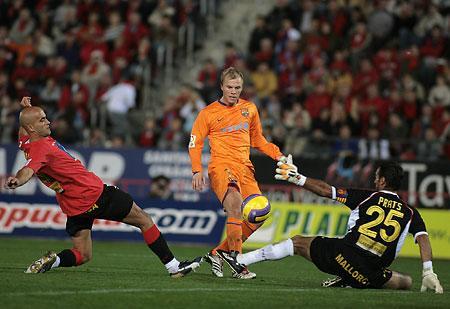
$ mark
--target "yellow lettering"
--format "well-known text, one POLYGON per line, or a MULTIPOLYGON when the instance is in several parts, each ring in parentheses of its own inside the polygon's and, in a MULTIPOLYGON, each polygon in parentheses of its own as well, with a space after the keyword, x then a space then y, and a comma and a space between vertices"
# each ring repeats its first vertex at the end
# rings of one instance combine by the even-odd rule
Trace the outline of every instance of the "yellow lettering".
POLYGON ((344 268, 345 269, 346 264, 347 266, 347 261, 344 259, 340 264, 340 266, 344 268))
POLYGON ((384 200, 384 198, 383 197, 379 197, 379 199, 378 204, 381 205, 382 205, 382 204, 384 200))
POLYGON ((336 256, 335 260, 340 264, 341 261, 345 259, 344 258, 340 253, 338 256, 336 256))

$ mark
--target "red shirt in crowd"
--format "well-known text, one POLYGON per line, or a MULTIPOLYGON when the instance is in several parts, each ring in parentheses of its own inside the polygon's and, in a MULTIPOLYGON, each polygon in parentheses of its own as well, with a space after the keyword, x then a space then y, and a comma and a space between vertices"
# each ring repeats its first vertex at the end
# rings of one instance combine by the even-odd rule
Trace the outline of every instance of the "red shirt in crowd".
POLYGON ((49 136, 33 142, 30 141, 29 136, 23 136, 19 138, 19 148, 24 151, 27 161, 25 165, 33 170, 39 179, 48 187, 56 192, 56 198, 61 209, 67 216, 74 216, 83 213, 91 208, 102 194, 104 184, 100 178, 85 168, 78 159, 76 159, 69 154, 62 145, 49 136))

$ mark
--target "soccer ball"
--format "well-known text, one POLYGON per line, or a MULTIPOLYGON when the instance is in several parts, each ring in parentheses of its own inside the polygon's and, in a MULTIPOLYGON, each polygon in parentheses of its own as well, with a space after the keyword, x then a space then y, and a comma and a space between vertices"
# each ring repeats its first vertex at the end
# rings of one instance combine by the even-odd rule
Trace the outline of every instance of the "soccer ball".
POLYGON ((247 197, 243 202, 241 207, 243 216, 243 219, 251 223, 255 223, 255 224, 264 222, 270 215, 271 207, 270 203, 266 197, 260 194, 254 194, 247 197))

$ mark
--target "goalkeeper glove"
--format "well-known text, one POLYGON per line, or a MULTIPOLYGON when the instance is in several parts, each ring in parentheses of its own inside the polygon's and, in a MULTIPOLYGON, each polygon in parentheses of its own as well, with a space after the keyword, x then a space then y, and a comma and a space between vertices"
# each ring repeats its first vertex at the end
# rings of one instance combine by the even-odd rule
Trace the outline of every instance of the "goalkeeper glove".
POLYGON ((427 289, 433 290, 436 292, 434 293, 442 294, 443 292, 443 288, 440 283, 437 276, 433 271, 433 270, 432 266, 428 268, 424 268, 422 274, 422 279, 421 292, 423 292, 427 291, 427 289))
POLYGON ((289 153, 288 157, 281 157, 278 162, 277 164, 278 168, 277 167, 276 172, 275 179, 280 180, 284 180, 295 184, 301 186, 303 186, 306 180, 306 177, 298 173, 298 168, 297 166, 293 164, 292 155, 290 154, 289 153))

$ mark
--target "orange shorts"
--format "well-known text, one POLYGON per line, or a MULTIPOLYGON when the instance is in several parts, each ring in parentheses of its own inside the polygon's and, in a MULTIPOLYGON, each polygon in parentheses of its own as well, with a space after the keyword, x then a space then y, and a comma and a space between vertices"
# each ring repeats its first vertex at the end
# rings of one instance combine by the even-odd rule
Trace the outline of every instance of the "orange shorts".
POLYGON ((254 177, 254 168, 241 164, 221 163, 209 167, 208 173, 210 182, 210 186, 215 193, 221 203, 222 203, 224 199, 229 186, 235 186, 241 194, 243 199, 252 194, 262 194, 254 177))

